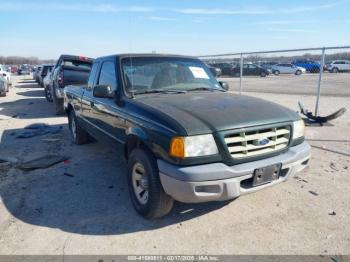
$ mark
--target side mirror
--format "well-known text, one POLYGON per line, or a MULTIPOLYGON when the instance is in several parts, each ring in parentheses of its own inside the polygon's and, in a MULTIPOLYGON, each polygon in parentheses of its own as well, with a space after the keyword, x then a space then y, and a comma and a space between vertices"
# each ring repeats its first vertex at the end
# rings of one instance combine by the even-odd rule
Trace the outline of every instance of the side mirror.
POLYGON ((222 88, 227 91, 229 90, 229 84, 227 82, 221 81, 219 82, 222 88))
POLYGON ((113 98, 115 97, 115 93, 116 92, 112 91, 111 86, 107 85, 96 85, 93 89, 93 95, 94 97, 107 98, 113 98))
POLYGON ((6 75, 7 74, 3 73, 3 76, 6 77, 6 75))

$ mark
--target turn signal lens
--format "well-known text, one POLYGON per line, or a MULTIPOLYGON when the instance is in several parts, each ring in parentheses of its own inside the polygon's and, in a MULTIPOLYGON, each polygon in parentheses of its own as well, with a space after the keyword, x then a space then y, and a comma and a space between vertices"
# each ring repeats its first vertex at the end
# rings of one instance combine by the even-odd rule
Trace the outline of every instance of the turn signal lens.
POLYGON ((185 157, 184 138, 182 137, 174 137, 171 141, 170 148, 170 152, 169 152, 171 156, 176 157, 183 158, 185 157))

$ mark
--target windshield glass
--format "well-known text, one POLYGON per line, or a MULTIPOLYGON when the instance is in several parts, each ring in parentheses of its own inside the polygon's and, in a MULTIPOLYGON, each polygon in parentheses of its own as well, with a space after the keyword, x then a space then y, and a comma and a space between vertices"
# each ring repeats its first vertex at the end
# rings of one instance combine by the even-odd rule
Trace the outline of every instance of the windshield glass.
POLYGON ((197 59, 172 57, 131 57, 122 59, 122 68, 126 92, 136 94, 141 93, 145 93, 156 90, 159 91, 185 91, 192 90, 199 88, 212 90, 216 89, 223 90, 206 65, 197 59))

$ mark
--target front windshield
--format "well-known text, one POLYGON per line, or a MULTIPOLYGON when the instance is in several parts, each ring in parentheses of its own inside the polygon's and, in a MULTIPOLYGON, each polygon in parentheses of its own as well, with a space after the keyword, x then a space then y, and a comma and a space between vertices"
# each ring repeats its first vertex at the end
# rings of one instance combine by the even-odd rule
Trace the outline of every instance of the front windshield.
POLYGON ((223 90, 206 65, 197 59, 173 57, 130 57, 122 59, 122 68, 126 92, 134 94, 151 92, 154 91, 187 91, 197 89, 223 90))

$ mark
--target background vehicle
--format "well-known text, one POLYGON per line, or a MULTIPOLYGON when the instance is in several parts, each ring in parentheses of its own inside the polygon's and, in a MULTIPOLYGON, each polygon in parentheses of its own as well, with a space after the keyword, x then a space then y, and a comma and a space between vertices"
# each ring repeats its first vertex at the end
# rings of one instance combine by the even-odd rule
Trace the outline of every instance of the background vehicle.
POLYGON ((41 71, 41 67, 42 67, 40 64, 39 67, 38 65, 33 73, 33 78, 38 84, 39 80, 39 72, 41 71))
POLYGON ((305 70, 311 73, 319 73, 320 71, 320 64, 317 62, 311 60, 305 59, 298 59, 291 62, 296 66, 301 67, 307 69, 305 70))
POLYGON ((46 77, 48 70, 53 68, 53 65, 45 64, 43 65, 42 65, 40 70, 38 74, 38 84, 43 87, 44 86, 43 83, 45 77, 46 77))
POLYGON ((221 75, 232 75, 232 69, 234 68, 234 64, 230 63, 213 63, 209 64, 210 66, 221 69, 221 75))
POLYGON ((9 86, 7 81, 4 77, 0 75, 0 96, 6 96, 6 94, 9 90, 9 86))
POLYGON ((332 61, 327 67, 328 71, 333 73, 342 72, 350 71, 350 61, 346 60, 334 60, 336 61, 332 61))
POLYGON ((11 65, 11 73, 13 74, 17 73, 18 67, 13 65, 12 67, 11 65))
POLYGON ((8 84, 8 85, 12 85, 11 74, 11 73, 7 71, 4 65, 0 65, 0 75, 4 78, 5 78, 8 84))
POLYGON ((273 66, 272 67, 272 73, 276 74, 274 75, 283 74, 292 74, 299 75, 306 72, 306 69, 301 67, 299 67, 289 63, 279 63, 281 64, 277 64, 273 66))
POLYGON ((207 65, 207 66, 212 73, 215 77, 218 77, 222 75, 222 70, 220 68, 212 66, 208 64, 207 65))
POLYGON ((81 85, 87 83, 93 59, 81 56, 67 55, 61 55, 53 69, 53 71, 50 85, 52 98, 55 108, 56 114, 64 114, 63 99, 63 90, 65 86, 70 85, 81 85))
POLYGON ((310 154, 310 147, 304 140, 304 124, 297 113, 279 105, 253 97, 241 96, 226 92, 228 85, 223 82, 218 82, 204 63, 197 59, 190 57, 148 54, 144 55, 127 55, 105 56, 94 61, 87 85, 81 86, 68 85, 64 90, 65 107, 68 117, 70 133, 75 144, 87 143, 91 137, 123 150, 127 159, 128 183, 131 200, 138 213, 147 218, 156 218, 167 214, 172 208, 174 199, 181 202, 197 202, 220 201, 234 199, 242 194, 252 192, 284 181, 289 177, 306 167, 310 154))
MULTIPOLYGON (((263 68, 254 64, 243 64, 243 72, 242 70, 243 75, 247 76, 249 75, 254 76, 258 76, 265 77, 270 74, 269 70, 263 68)), ((236 77, 239 77, 240 75, 240 66, 238 65, 232 69, 232 73, 231 74, 236 77)))
POLYGON ((18 75, 29 75, 30 73, 30 69, 28 65, 26 64, 21 65, 18 69, 17 72, 18 75))
POLYGON ((51 68, 48 68, 47 75, 44 77, 43 84, 45 96, 47 100, 47 101, 52 102, 52 97, 50 84, 52 81, 52 71, 53 67, 49 67, 51 68))

